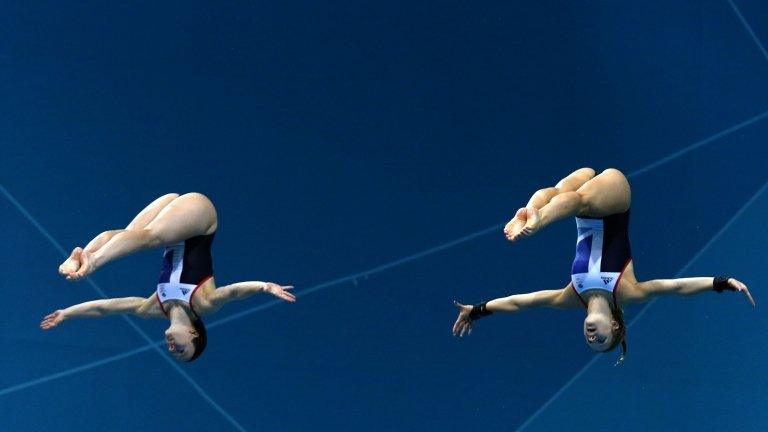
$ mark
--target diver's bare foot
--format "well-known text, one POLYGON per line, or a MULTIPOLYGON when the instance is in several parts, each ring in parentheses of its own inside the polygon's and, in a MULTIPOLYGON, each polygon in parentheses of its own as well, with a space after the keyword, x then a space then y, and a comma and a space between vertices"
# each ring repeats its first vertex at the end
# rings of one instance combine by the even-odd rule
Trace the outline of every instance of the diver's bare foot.
POLYGON ((80 254, 80 266, 78 270, 74 272, 69 273, 66 278, 68 280, 75 281, 83 278, 94 272, 96 269, 94 257, 94 253, 83 250, 80 254))
POLYGON ((538 209, 525 207, 519 209, 513 219, 505 226, 504 231, 506 238, 510 241, 514 241, 522 237, 532 236, 539 229, 540 221, 540 214, 538 209))
POLYGON ((58 272, 63 276, 67 276, 72 273, 78 271, 81 265, 80 261, 80 257, 83 250, 80 246, 73 249, 73 250, 70 256, 59 267, 58 272))

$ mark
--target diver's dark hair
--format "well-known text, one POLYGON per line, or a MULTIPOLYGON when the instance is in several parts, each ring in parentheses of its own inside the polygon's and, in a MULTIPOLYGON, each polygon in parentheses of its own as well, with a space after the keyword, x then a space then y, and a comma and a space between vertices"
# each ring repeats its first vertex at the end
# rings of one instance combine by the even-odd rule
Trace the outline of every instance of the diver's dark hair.
POLYGON ((193 326, 199 335, 192 339, 192 345, 194 346, 195 350, 191 358, 186 362, 191 362, 195 360, 202 354, 205 349, 207 345, 207 331, 203 321, 199 316, 193 322, 193 326))
POLYGON ((616 364, 620 364, 625 358, 627 349, 626 338, 626 328, 624 320, 623 311, 620 307, 611 308, 613 319, 618 323, 618 327, 612 330, 612 340, 610 345, 602 352, 606 353, 615 349, 620 343, 622 348, 622 353, 616 364))

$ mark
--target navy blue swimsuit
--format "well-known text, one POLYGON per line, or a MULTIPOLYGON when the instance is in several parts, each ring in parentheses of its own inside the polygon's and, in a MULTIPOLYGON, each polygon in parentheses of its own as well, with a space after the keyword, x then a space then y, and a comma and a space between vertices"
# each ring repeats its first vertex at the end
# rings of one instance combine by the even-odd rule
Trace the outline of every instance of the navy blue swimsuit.
POLYGON ((193 312, 192 301, 195 292, 202 284, 213 276, 213 266, 211 248, 215 233, 193 237, 175 245, 169 246, 164 249, 161 273, 158 282, 156 296, 164 313, 162 303, 171 300, 180 300, 189 304, 193 312))
POLYGON ((577 239, 575 256, 571 271, 571 279, 573 287, 580 299, 582 292, 593 289, 598 289, 613 293, 615 303, 615 291, 624 270, 631 260, 631 250, 628 231, 630 210, 602 218, 576 217, 578 235, 577 239))

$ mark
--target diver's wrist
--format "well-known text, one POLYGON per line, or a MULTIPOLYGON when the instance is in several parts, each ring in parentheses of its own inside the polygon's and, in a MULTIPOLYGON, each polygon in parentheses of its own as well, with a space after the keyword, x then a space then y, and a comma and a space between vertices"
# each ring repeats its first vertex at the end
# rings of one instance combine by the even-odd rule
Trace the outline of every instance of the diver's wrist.
POLYGON ((737 291, 737 289, 731 286, 730 282, 731 278, 728 276, 718 276, 713 278, 713 290, 721 294, 724 291, 737 291))
POLYGON ((479 319, 486 316, 490 315, 494 313, 487 308, 487 302, 483 302, 472 306, 472 309, 469 315, 470 319, 475 320, 479 319))

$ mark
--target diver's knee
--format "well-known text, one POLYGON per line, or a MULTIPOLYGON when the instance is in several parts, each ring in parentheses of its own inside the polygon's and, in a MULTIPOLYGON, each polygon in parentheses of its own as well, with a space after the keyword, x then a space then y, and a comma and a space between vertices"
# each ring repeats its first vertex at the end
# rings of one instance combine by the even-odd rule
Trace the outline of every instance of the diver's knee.
POLYGON ((190 192, 184 194, 184 197, 197 201, 202 201, 208 203, 212 202, 211 201, 207 196, 201 193, 197 192, 190 192))
POLYGON ((585 177, 588 179, 594 178, 596 174, 595 170, 593 168, 587 167, 583 167, 575 171, 576 174, 581 177, 585 177))
POLYGON ((533 194, 533 198, 541 201, 545 204, 549 202, 553 197, 557 195, 559 191, 557 187, 551 187, 547 188, 543 188, 538 190, 533 194))
POLYGON ((98 239, 102 241, 106 241, 110 239, 116 235, 117 234, 123 231, 124 230, 117 229, 119 230, 108 230, 103 232, 98 235, 98 239))
POLYGON ((626 177, 623 173, 623 172, 618 169, 614 168, 608 168, 601 172, 601 175, 608 177, 614 177, 626 181, 626 177))

